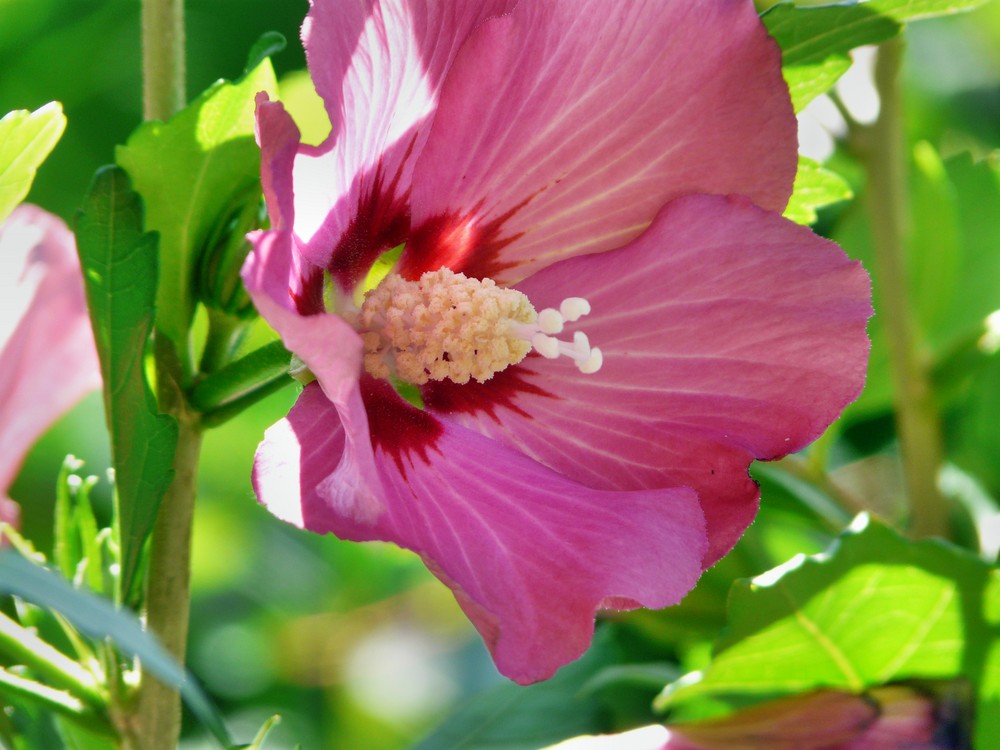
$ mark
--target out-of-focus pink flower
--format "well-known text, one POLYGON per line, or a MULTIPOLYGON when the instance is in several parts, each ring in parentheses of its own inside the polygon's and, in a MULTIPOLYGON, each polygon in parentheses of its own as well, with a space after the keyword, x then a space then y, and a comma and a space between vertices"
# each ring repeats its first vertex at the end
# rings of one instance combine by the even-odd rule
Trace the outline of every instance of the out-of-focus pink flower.
POLYGON ((576 738, 554 746, 550 750, 946 750, 952 746, 939 741, 941 723, 932 697, 907 687, 889 686, 875 689, 865 696, 833 691, 824 691, 775 700, 733 713, 723 718, 670 726, 650 726, 620 734, 576 738))
POLYGON ((663 607, 678 602, 704 570, 730 549, 757 512, 758 489, 746 471, 753 458, 776 459, 813 441, 861 389, 868 355, 869 278, 837 246, 778 216, 790 195, 796 164, 795 121, 780 70, 780 54, 748 1, 697 2, 360 0, 314 1, 303 30, 311 74, 332 122, 331 136, 320 147, 301 146, 297 127, 279 103, 258 98, 258 131, 271 230, 257 234, 243 276, 254 302, 317 381, 307 386, 289 416, 268 431, 255 459, 254 484, 259 498, 273 513, 295 525, 353 540, 388 540, 417 552, 454 594, 484 638, 501 672, 522 683, 543 679, 587 649, 597 608, 663 607), (369 273, 383 253, 404 245, 392 272, 365 298, 369 273), (407 403, 392 383, 418 388, 423 409, 407 403))
POLYGON ((5 495, 28 451, 41 434, 87 392, 100 387, 99 366, 87 312, 83 283, 72 234, 60 219, 35 206, 21 204, 0 227, 0 520, 16 524, 19 507, 5 495))

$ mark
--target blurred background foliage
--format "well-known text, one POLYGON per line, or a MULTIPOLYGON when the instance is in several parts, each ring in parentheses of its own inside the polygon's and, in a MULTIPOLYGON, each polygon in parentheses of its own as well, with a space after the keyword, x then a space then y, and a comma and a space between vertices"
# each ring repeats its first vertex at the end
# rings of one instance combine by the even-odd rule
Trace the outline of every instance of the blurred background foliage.
MULTIPOLYGON (((288 388, 207 435, 196 520, 190 666, 227 714, 235 737, 249 739, 268 716, 279 712, 284 720, 268 739, 267 748, 366 748, 384 750, 408 747, 466 697, 501 681, 479 641, 444 587, 436 583, 413 556, 383 545, 346 544, 296 531, 274 519, 256 504, 249 480, 253 452, 266 427, 284 415, 297 394, 288 388)), ((994 2, 971 14, 916 24, 909 28, 905 78, 911 200, 910 280, 924 355, 931 365, 947 455, 946 491, 964 500, 968 515, 986 518, 977 530, 1000 546, 996 499, 1000 493, 1000 320, 991 339, 983 320, 1000 304, 1000 7, 994 2)), ((865 396, 812 452, 829 457, 837 487, 817 485, 816 476, 790 466, 762 467, 754 473, 763 486, 763 514, 736 551, 709 573, 683 606, 663 613, 639 612, 610 622, 588 658, 551 685, 524 691, 502 686, 508 702, 558 700, 609 663, 643 662, 644 667, 605 675, 577 698, 588 702, 587 718, 572 731, 596 731, 652 720, 650 700, 675 673, 674 659, 686 670, 701 667, 724 620, 724 604, 733 578, 767 570, 798 552, 820 551, 850 517, 834 501, 848 497, 896 521, 900 512, 889 374, 876 323, 872 368, 865 396)), ((134 0, 0 0, 0 112, 62 101, 69 123, 65 136, 40 171, 29 199, 70 220, 92 176, 141 120, 139 3, 134 0)), ((306 0, 188 0, 188 98, 221 77, 234 78, 242 71, 248 50, 264 31, 277 30, 288 38, 288 47, 272 59, 280 78, 305 66, 297 30, 307 10, 306 0)), ((68 452, 86 460, 86 471, 102 476, 110 460, 97 395, 88 398, 35 447, 11 493, 23 506, 23 530, 42 550, 50 547, 55 475, 68 452)), ((816 229, 839 240, 853 257, 870 258, 871 248, 861 200, 822 210, 816 229)), ((863 196, 865 178, 849 143, 839 137, 828 162, 863 196)), ((106 481, 95 492, 106 521, 110 511, 106 481)), ((187 747, 208 746, 191 722, 187 747)))

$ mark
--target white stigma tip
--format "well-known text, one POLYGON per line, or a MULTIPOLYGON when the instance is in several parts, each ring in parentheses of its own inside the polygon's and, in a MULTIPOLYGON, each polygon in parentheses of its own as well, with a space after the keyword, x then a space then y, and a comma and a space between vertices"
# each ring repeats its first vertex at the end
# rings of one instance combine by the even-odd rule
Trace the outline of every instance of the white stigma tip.
POLYGON ((593 374, 600 370, 603 364, 603 356, 600 348, 591 348, 590 355, 585 361, 577 363, 578 368, 582 374, 593 374))
POLYGON ((542 310, 538 314, 538 326, 540 331, 545 334, 557 334, 563 331, 564 324, 564 320, 560 312, 552 308, 547 308, 542 310))
POLYGON ((550 359, 558 358, 560 352, 559 341, 542 333, 536 333, 531 340, 532 347, 544 357, 550 359))
POLYGON ((581 331, 575 331, 573 339, 573 348, 588 357, 591 350, 587 334, 581 331))
POLYGON ((574 322, 591 312, 591 307, 589 303, 586 299, 579 297, 571 297, 562 301, 559 312, 564 320, 568 322, 574 322))

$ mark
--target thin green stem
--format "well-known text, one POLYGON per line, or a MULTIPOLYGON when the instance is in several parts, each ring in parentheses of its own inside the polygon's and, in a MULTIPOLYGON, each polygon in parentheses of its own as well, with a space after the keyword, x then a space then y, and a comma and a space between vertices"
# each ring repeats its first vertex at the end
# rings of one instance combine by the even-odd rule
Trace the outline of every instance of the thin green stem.
POLYGON ((104 692, 93 674, 78 663, 44 641, 32 632, 4 614, 0 612, 0 652, 5 653, 12 662, 25 665, 38 675, 46 679, 59 688, 67 690, 81 700, 95 706, 104 706, 109 698, 104 692))
MULTIPOLYGON (((190 543, 201 437, 197 416, 190 413, 181 394, 176 362, 171 363, 165 346, 157 340, 157 388, 160 407, 178 418, 179 438, 173 465, 174 478, 163 499, 151 539, 146 606, 148 627, 158 636, 168 652, 183 664, 186 649, 190 596, 190 543)), ((185 100, 185 45, 183 0, 142 0, 144 115, 146 119, 167 119, 183 107, 185 100)), ((142 678, 134 719, 125 729, 123 740, 126 747, 138 750, 175 750, 180 731, 180 700, 176 692, 145 673, 142 678)), ((187 367, 187 352, 181 354, 187 367)))
POLYGON ((897 430, 901 447, 904 476, 910 512, 910 532, 917 537, 945 535, 947 528, 947 506, 937 487, 937 475, 943 456, 940 420, 934 400, 927 367, 920 354, 917 334, 908 292, 905 247, 907 216, 906 147, 901 89, 899 79, 903 50, 902 40, 896 39, 881 46, 876 66, 876 84, 880 95, 881 109, 878 121, 863 135, 868 177, 867 200, 876 252, 876 270, 879 282, 878 313, 885 331, 894 388, 897 430))
POLYGON ((142 30, 144 117, 148 120, 166 120, 185 105, 185 44, 183 0, 142 0, 142 30))
MULTIPOLYGON (((185 661, 190 603, 190 560, 192 523, 196 493, 197 473, 202 437, 197 417, 183 410, 176 415, 179 425, 179 438, 173 465, 174 478, 163 499, 151 540, 146 608, 148 627, 159 639, 168 652, 182 665, 185 661)), ((174 750, 180 733, 181 719, 180 698, 176 691, 144 671, 139 692, 136 733, 130 746, 144 750, 174 750)))
POLYGON ((30 701, 42 706, 52 712, 71 719, 86 728, 103 736, 112 737, 116 734, 103 711, 81 701, 76 697, 68 693, 42 684, 15 674, 6 669, 0 668, 0 695, 7 695, 19 699, 30 701))

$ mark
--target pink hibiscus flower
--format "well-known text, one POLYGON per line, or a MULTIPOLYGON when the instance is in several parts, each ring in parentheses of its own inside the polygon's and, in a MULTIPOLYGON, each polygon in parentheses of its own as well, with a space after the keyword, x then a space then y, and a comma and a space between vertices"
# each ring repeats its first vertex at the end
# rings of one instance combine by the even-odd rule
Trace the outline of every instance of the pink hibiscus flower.
POLYGON ((87 392, 100 387, 99 367, 88 315, 74 238, 62 220, 34 206, 23 204, 0 227, 0 372, 0 522, 17 523, 18 507, 6 494, 26 454, 41 434, 87 392))
POLYGON ((275 515, 300 527, 353 540, 386 540, 415 551, 453 591, 505 675, 524 683, 545 678, 587 649, 597 608, 663 607, 678 602, 705 569, 729 550, 755 515, 759 490, 746 471, 752 459, 780 457, 814 440, 862 388, 868 348, 869 281, 838 247, 777 215, 788 200, 796 166, 795 121, 780 71, 780 54, 747 0, 628 3, 609 0, 484 1, 314 0, 303 30, 311 74, 333 124, 331 136, 318 148, 300 144, 298 128, 280 104, 258 98, 263 187, 274 228, 256 235, 243 277, 257 307, 314 377, 287 418, 269 429, 257 453, 253 480, 258 497, 275 515), (403 245, 391 274, 365 298, 366 278, 378 257, 403 245), (399 397, 399 381, 420 390, 422 409, 399 397))

